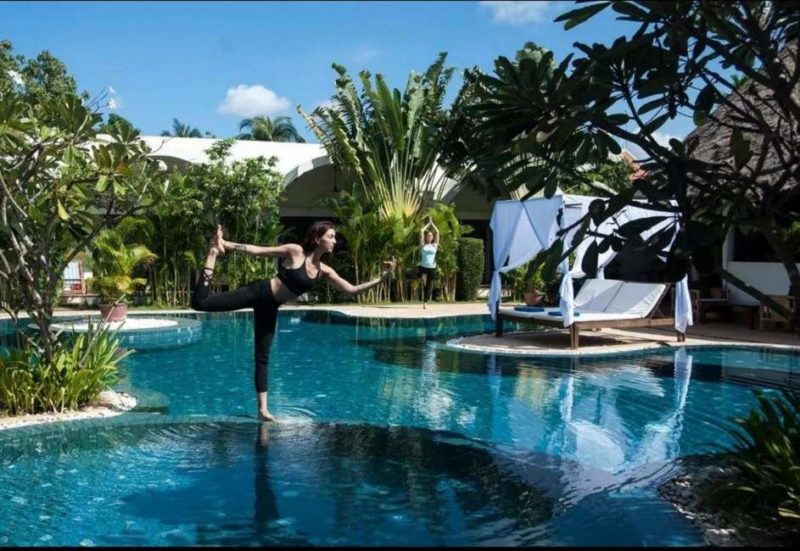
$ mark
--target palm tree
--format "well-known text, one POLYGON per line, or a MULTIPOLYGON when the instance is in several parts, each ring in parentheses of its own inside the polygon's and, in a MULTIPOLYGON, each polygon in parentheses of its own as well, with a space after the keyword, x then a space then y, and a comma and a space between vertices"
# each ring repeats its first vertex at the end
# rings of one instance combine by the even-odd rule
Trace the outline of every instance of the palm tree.
POLYGON ((202 137, 202 133, 199 129, 191 127, 190 125, 181 123, 177 118, 173 118, 172 131, 166 130, 161 132, 161 136, 187 137, 196 138, 202 137))
POLYGON ((282 116, 271 119, 267 116, 255 116, 255 117, 241 120, 239 128, 241 133, 236 138, 242 140, 249 140, 306 143, 304 139, 299 133, 288 116, 282 116), (248 132, 242 132, 247 128, 248 132))

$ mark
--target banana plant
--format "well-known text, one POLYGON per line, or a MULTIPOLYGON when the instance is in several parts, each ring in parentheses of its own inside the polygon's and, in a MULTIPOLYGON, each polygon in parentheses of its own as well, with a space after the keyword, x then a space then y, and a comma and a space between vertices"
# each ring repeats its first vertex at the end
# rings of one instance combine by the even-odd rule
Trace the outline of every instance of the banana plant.
POLYGON ((383 220, 413 217, 442 196, 445 178, 436 162, 440 149, 442 120, 447 118, 441 104, 454 69, 444 67, 446 53, 441 53, 424 74, 410 73, 404 92, 390 88, 381 74, 376 75, 374 86, 369 71, 359 72, 362 89, 361 95, 344 67, 334 63, 333 67, 337 74, 336 92, 330 105, 319 107, 309 114, 298 107, 299 112, 337 167, 343 171, 352 191, 366 197, 377 197, 377 209, 383 220))

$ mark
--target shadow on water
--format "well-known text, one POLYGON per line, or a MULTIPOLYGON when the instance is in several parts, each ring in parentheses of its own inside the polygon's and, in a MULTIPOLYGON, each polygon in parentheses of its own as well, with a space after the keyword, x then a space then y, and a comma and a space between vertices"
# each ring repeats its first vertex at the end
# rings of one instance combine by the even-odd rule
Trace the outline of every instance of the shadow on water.
MULTIPOLYGON (((530 530, 552 518, 555 502, 508 469, 501 468, 493 452, 454 434, 447 438, 427 429, 327 424, 288 426, 249 424, 217 427, 194 438, 193 445, 201 455, 208 446, 219 462, 206 472, 198 472, 193 483, 179 490, 160 490, 131 495, 127 501, 138 516, 157 515, 162 524, 183 524, 194 518, 197 545, 360 545, 402 543, 411 545, 454 544, 501 538, 520 545, 535 541, 536 531, 530 530), (197 506, 212 497, 226 502, 222 509, 230 510, 233 501, 253 503, 250 516, 211 523, 201 521, 203 514, 197 506), (230 469, 240 469, 245 463, 252 472, 251 497, 237 481, 223 474, 230 469), (154 510, 153 502, 166 505, 154 510), (255 436, 255 445, 246 442, 255 436)), ((551 491, 559 482, 550 474, 551 491)))

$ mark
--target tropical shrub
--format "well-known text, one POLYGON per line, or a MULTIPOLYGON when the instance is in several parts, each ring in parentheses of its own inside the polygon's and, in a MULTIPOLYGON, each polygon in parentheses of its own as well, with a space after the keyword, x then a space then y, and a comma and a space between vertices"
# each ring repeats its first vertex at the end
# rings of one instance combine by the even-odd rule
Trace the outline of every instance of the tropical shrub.
POLYGON ((92 269, 93 275, 89 283, 90 287, 100 296, 101 303, 108 304, 121 300, 132 293, 138 287, 143 287, 147 282, 146 278, 134 277, 134 270, 137 266, 153 264, 157 256, 144 245, 140 244, 129 245, 125 243, 119 232, 112 230, 106 230, 100 234, 94 243, 95 251, 89 264, 92 269))
POLYGON ((55 339, 50 326, 65 267, 105 229, 157 202, 164 185, 164 174, 135 130, 118 125, 100 138, 97 129, 102 120, 97 103, 79 94, 62 64, 50 56, 42 54, 35 60, 24 61, 20 56, 11 56, 9 43, 3 42, 0 48, 0 128, 0 174, 4 183, 0 188, 0 277, 3 281, 0 305, 16 320, 20 311, 25 311, 38 328, 37 340, 43 351, 43 362, 48 365, 53 359, 55 339))
POLYGON ((360 94, 344 66, 334 63, 336 91, 329 106, 319 107, 309 114, 297 108, 336 166, 344 172, 350 192, 357 190, 374 199, 383 220, 414 217, 441 197, 445 183, 443 171, 437 170, 436 159, 443 141, 439 126, 444 115, 442 104, 453 69, 444 67, 446 53, 440 53, 435 62, 422 75, 415 72, 410 74, 404 91, 390 89, 382 75, 377 73, 374 86, 367 70, 359 73, 363 90, 360 94))
MULTIPOLYGON (((258 157, 231 162, 230 156, 233 140, 216 141, 206 152, 210 162, 194 164, 174 173, 165 199, 147 213, 148 225, 142 226, 135 238, 148 244, 159 257, 152 269, 152 285, 155 303, 166 305, 188 305, 190 289, 196 278, 196 270, 201 267, 207 252, 210 238, 217 222, 223 225, 226 239, 237 242, 261 244, 276 244, 284 231, 279 211, 283 195, 282 175, 275 169, 276 158, 258 157)), ((247 281, 271 277, 276 272, 275 263, 269 259, 240 254, 228 254, 218 262, 214 282, 215 286, 226 280, 230 287, 236 287, 247 281)))
POLYGON ((460 240, 458 251, 459 276, 457 280, 456 296, 457 300, 473 301, 476 300, 479 287, 483 277, 484 267, 484 245, 482 240, 475 238, 465 237, 460 240))
POLYGON ((752 409, 748 417, 735 419, 733 427, 727 430, 734 440, 734 444, 726 449, 721 459, 735 470, 733 475, 722 479, 711 487, 707 496, 710 502, 756 519, 763 525, 784 525, 800 532, 800 391, 783 389, 768 396, 757 390, 758 407, 752 409))
POLYGON ((355 279, 359 281, 377 275, 382 258, 394 257, 398 260, 397 276, 392 283, 365 294, 359 301, 394 298, 404 301, 409 287, 403 273, 413 265, 414 248, 408 245, 415 242, 421 216, 443 195, 446 179, 436 163, 442 141, 441 123, 447 116, 442 104, 453 69, 444 67, 446 54, 442 53, 423 74, 412 72, 403 91, 390 88, 381 74, 376 75, 373 83, 369 72, 361 71, 359 75, 363 91, 359 93, 353 80, 342 65, 332 64, 336 72, 335 93, 329 106, 319 107, 309 114, 298 110, 333 162, 344 174, 346 196, 333 199, 329 205, 342 224, 341 231, 352 251, 350 262, 355 279), (378 215, 362 224, 356 223, 347 228, 347 219, 340 214, 354 209, 353 201, 357 202, 359 211, 378 215), (369 237, 369 249, 357 250, 356 241, 366 242, 357 233, 369 237), (363 233, 367 227, 376 227, 377 232, 363 233))
POLYGON ((29 345, 19 349, 0 349, 0 412, 12 415, 30 414, 48 411, 55 412, 78 409, 92 402, 100 392, 119 380, 118 363, 131 352, 119 353, 119 340, 107 330, 90 327, 89 332, 80 334, 73 339, 57 341, 53 351, 52 360, 48 362, 39 349, 29 345))
POLYGON ((504 274, 504 284, 510 288, 513 300, 519 300, 523 298, 524 293, 535 293, 546 294, 548 290, 548 282, 545 278, 545 270, 544 261, 547 255, 540 253, 532 260, 504 274))

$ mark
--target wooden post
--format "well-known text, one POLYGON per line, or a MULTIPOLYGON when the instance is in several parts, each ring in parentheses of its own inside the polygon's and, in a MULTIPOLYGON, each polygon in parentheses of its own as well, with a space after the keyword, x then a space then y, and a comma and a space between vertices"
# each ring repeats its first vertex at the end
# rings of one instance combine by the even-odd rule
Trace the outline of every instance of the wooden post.
POLYGON ((574 350, 579 348, 579 329, 576 323, 574 321, 570 327, 570 334, 571 348, 574 350))
POLYGON ((678 331, 677 334, 677 341, 680 342, 685 342, 685 333, 678 331))

